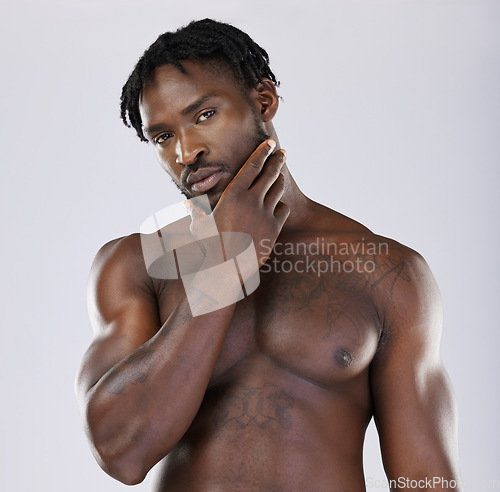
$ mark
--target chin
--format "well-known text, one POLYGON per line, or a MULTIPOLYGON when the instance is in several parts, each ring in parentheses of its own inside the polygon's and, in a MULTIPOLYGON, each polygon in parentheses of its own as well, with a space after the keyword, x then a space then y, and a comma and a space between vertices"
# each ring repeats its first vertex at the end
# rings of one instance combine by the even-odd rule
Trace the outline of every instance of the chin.
MULTIPOLYGON (((225 186, 223 190, 215 191, 215 189, 209 190, 205 193, 208 197, 209 203, 212 212, 220 200, 220 199, 225 190, 225 186)), ((194 198, 194 197, 204 195, 192 194, 188 190, 177 185, 177 187, 183 196, 188 199, 194 198)))
POLYGON ((213 212, 221 197, 222 193, 219 192, 213 195, 208 194, 209 202, 210 206, 213 212))
MULTIPOLYGON (((213 212, 214 209, 218 203, 222 195, 222 192, 210 193, 210 191, 206 194, 208 197, 209 204, 211 209, 204 212, 209 213, 213 212)), ((204 196, 202 195, 195 195, 182 191, 181 193, 185 198, 189 199, 200 196, 204 196)))

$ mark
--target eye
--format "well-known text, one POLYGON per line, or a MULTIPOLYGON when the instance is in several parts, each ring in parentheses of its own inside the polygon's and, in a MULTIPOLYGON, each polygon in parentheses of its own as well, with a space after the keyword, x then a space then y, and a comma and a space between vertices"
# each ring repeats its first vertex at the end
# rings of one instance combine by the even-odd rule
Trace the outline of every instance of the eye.
POLYGON ((215 110, 209 110, 200 114, 200 115, 197 120, 197 123, 207 120, 212 117, 215 113, 215 110))
POLYGON ((170 134, 172 133, 163 133, 154 138, 154 143, 157 144, 161 144, 165 142, 174 135, 170 134))

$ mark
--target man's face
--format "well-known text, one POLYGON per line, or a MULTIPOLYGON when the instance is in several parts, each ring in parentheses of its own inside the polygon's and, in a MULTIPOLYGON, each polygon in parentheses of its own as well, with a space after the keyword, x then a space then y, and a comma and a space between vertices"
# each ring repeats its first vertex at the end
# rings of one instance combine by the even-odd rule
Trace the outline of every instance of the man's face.
POLYGON ((145 135, 154 147, 160 163, 184 195, 190 197, 207 194, 213 209, 226 187, 258 145, 267 138, 263 124, 259 119, 258 114, 231 75, 200 62, 188 60, 181 62, 188 73, 182 73, 174 65, 163 65, 153 72, 150 82, 144 85, 141 96, 140 109, 145 135))

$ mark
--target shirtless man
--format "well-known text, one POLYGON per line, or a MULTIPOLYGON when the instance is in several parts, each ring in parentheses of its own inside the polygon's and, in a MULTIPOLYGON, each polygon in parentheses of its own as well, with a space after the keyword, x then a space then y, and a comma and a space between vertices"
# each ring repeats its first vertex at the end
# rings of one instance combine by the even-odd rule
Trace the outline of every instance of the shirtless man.
MULTIPOLYGON (((207 19, 162 36, 144 53, 122 92, 122 116, 155 150, 161 165, 186 197, 208 196, 219 232, 240 231, 252 235, 260 268, 260 286, 241 301, 194 317, 181 280, 157 279, 148 275, 138 234, 111 241, 100 250, 92 268, 89 292, 90 314, 96 336, 86 354, 76 383, 87 434, 97 461, 108 474, 126 484, 139 484, 154 465, 159 464, 154 491, 247 491, 320 492, 365 490, 362 458, 365 429, 373 416, 379 433, 384 465, 391 488, 458 490, 456 410, 448 379, 440 359, 441 309, 439 291, 425 261, 416 252, 392 240, 378 236, 364 226, 305 197, 289 173, 272 121, 278 108, 277 82, 269 67, 267 54, 242 31, 207 19)), ((202 270, 216 263, 207 248, 197 247, 202 270)), ((214 291, 231 288, 215 277, 210 285, 214 291)))

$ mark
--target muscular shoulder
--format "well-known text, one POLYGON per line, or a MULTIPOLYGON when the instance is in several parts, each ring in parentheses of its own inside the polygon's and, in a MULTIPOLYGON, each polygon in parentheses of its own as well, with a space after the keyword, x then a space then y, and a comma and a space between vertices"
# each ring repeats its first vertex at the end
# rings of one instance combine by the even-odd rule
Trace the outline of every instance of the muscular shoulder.
POLYGON ((146 270, 142 253, 141 242, 139 234, 132 235, 115 239, 102 246, 96 255, 91 269, 88 290, 89 310, 99 312, 100 317, 112 316, 120 303, 118 299, 135 299, 152 296, 153 284, 146 270))
POLYGON ((145 273, 144 262, 142 254, 141 242, 139 234, 133 234, 128 236, 123 237, 112 240, 102 246, 96 254, 91 270, 91 276, 96 275, 100 275, 113 272, 117 273, 118 269, 137 274, 145 273))
MULTIPOLYGON (((442 309, 440 292, 430 269, 424 258, 416 251, 393 240, 379 236, 374 236, 373 240, 379 247, 378 254, 373 257, 374 267, 371 280, 374 303, 377 308, 383 327, 381 341, 382 345, 386 345, 390 340, 416 336, 425 345, 423 341, 434 340, 433 346, 438 347, 442 324, 442 309)), ((417 352, 419 347, 414 347, 417 352)))
POLYGON ((425 259, 416 251, 394 240, 373 234, 365 237, 364 242, 368 244, 367 251, 371 250, 373 254, 367 256, 373 260, 373 273, 371 279, 371 286, 387 304, 388 308, 394 308, 402 303, 409 304, 416 296, 420 297, 428 293, 436 294, 435 281, 425 259))

